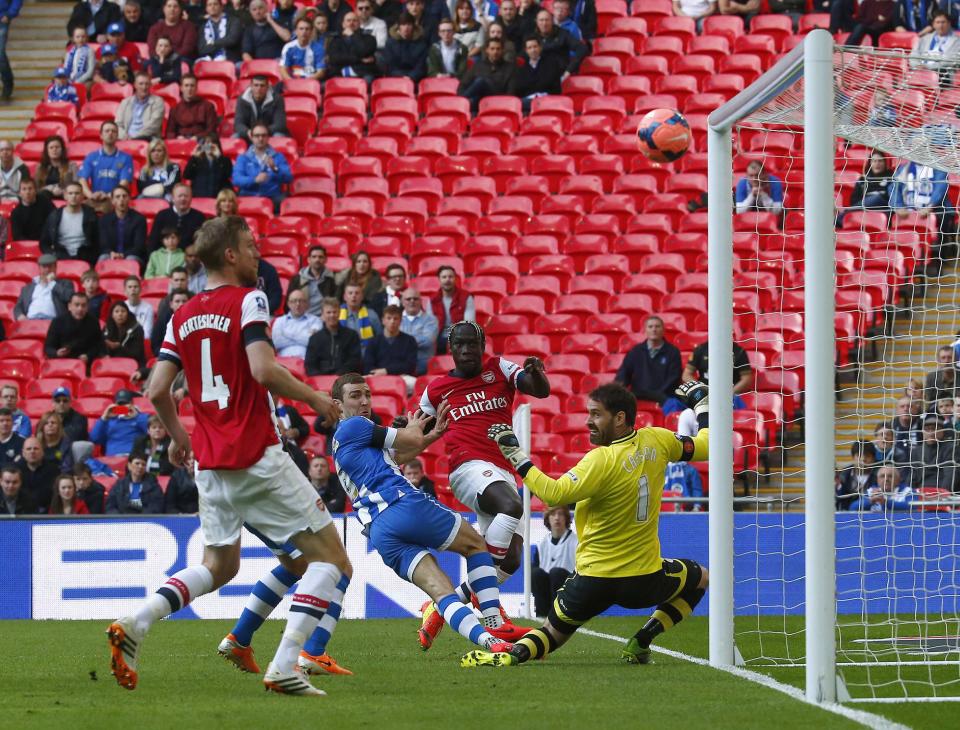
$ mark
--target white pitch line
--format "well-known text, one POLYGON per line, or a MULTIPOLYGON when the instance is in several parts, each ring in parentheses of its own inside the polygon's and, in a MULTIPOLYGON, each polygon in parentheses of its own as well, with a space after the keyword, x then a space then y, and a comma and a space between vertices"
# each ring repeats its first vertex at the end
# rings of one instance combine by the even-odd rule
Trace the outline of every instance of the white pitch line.
POLYGON ((894 697, 880 698, 855 698, 850 700, 850 702, 861 703, 893 704, 932 703, 960 702, 960 697, 952 697, 933 696, 929 697, 921 697, 899 698, 894 697))
MULTIPOLYGON (((858 723, 873 730, 910 730, 909 727, 893 721, 885 717, 861 710, 857 710, 838 703, 818 703, 808 700, 804 692, 798 688, 778 681, 766 675, 736 666, 721 666, 713 667, 708 660, 681 652, 651 645, 653 651, 674 658, 703 666, 707 666, 782 693, 794 699, 843 717, 858 723)), ((578 633, 614 641, 623 644, 629 639, 614 635, 581 628, 578 633)))

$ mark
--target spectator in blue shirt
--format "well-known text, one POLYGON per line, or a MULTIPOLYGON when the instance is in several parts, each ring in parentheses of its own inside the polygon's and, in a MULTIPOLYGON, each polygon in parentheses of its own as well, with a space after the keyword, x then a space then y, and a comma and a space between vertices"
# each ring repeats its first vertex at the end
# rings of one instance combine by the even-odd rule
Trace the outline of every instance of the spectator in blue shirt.
POLYGON ((739 180, 736 187, 735 198, 736 212, 758 211, 778 214, 782 213, 784 198, 782 180, 775 175, 764 173, 762 162, 755 160, 748 164, 745 177, 739 180))
POLYGON ((149 416, 141 412, 133 403, 133 392, 124 389, 117 392, 114 403, 108 406, 91 431, 91 440, 102 447, 106 456, 124 455, 130 453, 135 441, 148 433, 149 416))
MULTIPOLYGON (((682 498, 703 497, 703 487, 701 478, 696 468, 688 462, 671 462, 666 465, 664 491, 679 491, 682 498)), ((681 511, 703 511, 704 503, 696 503, 684 503, 680 506, 681 511)))
POLYGON ((93 207, 100 213, 108 212, 111 207, 110 197, 113 190, 119 185, 129 189, 133 176, 133 160, 129 154, 118 149, 116 145, 119 133, 118 125, 114 121, 108 120, 102 123, 100 129, 102 148, 89 153, 85 158, 81 166, 79 175, 84 194, 93 207))
MULTIPOLYGON (((890 190, 890 207, 898 218, 905 218, 910 212, 914 212, 922 219, 934 218, 938 232, 937 241, 932 250, 933 260, 931 267, 938 267, 942 259, 956 257, 956 247, 953 234, 957 232, 957 216, 954 204, 949 197, 948 172, 912 161, 903 161, 896 170, 890 190)), ((928 268, 928 274, 936 275, 938 271, 928 268)))
POLYGON ((311 336, 322 328, 323 324, 319 317, 307 312, 308 304, 308 295, 304 290, 296 289, 291 292, 287 300, 289 311, 286 315, 276 318, 273 323, 271 332, 273 343, 277 351, 278 356, 305 358, 307 344, 311 336))
POLYGON ((61 66, 54 71, 53 78, 53 82, 47 90, 45 100, 48 102, 68 102, 77 105, 79 102, 77 91, 69 79, 69 73, 65 67, 61 66))
POLYGON ((270 198, 274 204, 275 211, 279 211, 279 207, 284 195, 282 186, 291 182, 293 178, 288 162, 281 153, 273 149, 269 144, 269 130, 266 125, 257 123, 251 131, 252 145, 245 153, 239 156, 233 170, 233 183, 238 189, 238 196, 257 196, 270 198))
POLYGON ((324 42, 322 38, 314 39, 314 28, 309 18, 304 17, 296 22, 295 33, 296 37, 283 47, 280 58, 280 73, 284 80, 295 78, 306 78, 320 80, 325 76, 325 59, 324 42))
POLYGON ((671 395, 680 382, 682 370, 681 354, 677 347, 665 340, 663 320, 656 316, 649 316, 645 323, 646 341, 635 346, 626 355, 616 375, 615 380, 631 390, 638 400, 655 402, 660 405, 665 414, 684 409, 681 403, 671 395))
POLYGON ((12 427, 14 432, 25 438, 31 436, 32 432, 32 426, 29 417, 26 413, 18 408, 19 394, 18 386, 12 383, 7 383, 0 387, 0 407, 10 410, 13 421, 12 427))
POLYGON ((417 289, 409 288, 403 291, 401 299, 404 312, 400 328, 402 332, 413 336, 418 345, 417 364, 416 374, 420 375, 425 374, 429 360, 435 355, 439 325, 437 319, 430 311, 424 309, 421 296, 417 289))
POLYGON ((555 0, 553 4, 553 11, 555 24, 568 32, 578 41, 583 41, 583 34, 581 29, 576 22, 571 16, 571 5, 570 0, 555 0))
POLYGON ((164 493, 153 475, 147 473, 147 459, 143 453, 131 453, 128 458, 126 475, 118 481, 111 489, 107 499, 105 513, 110 514, 159 514, 164 512, 165 502, 164 493))
POLYGON ((868 487, 865 494, 850 505, 849 510, 861 512, 906 511, 910 510, 915 497, 914 491, 908 482, 901 477, 901 470, 892 463, 886 462, 880 466, 876 474, 877 486, 868 487))

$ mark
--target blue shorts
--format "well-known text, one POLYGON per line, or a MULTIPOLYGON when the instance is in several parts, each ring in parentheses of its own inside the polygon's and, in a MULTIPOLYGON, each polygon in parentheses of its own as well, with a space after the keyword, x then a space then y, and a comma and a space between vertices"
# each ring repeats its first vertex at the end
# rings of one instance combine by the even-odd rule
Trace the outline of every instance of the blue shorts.
POLYGON ((421 560, 429 553, 429 549, 443 551, 453 542, 459 530, 462 517, 428 496, 420 494, 406 495, 377 515, 369 526, 370 545, 379 553, 384 563, 405 580, 412 581, 413 572, 421 560))

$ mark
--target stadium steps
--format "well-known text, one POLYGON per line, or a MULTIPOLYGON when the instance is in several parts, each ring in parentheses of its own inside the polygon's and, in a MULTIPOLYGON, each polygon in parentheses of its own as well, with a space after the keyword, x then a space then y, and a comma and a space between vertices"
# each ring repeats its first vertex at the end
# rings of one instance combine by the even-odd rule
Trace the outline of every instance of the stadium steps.
POLYGON ((66 40, 66 24, 72 10, 72 3, 27 1, 12 25, 7 50, 15 78, 14 98, 9 102, 0 104, 0 138, 17 142, 22 139, 26 127, 33 117, 34 109, 50 82, 53 70, 62 63, 66 40))
POLYGON ((876 423, 892 417, 897 399, 902 393, 908 379, 914 377, 921 379, 936 366, 936 350, 940 345, 952 343, 960 330, 960 272, 954 269, 939 278, 931 279, 924 292, 895 322, 891 332, 875 339, 880 360, 864 363, 855 382, 844 387, 836 408, 835 462, 839 467, 850 462, 850 443, 858 438, 870 438, 876 423))
MULTIPOLYGON (((896 401, 911 376, 921 379, 936 366, 936 349, 942 344, 949 344, 960 335, 960 272, 953 270, 929 283, 922 297, 915 300, 909 309, 900 314, 890 331, 873 337, 879 359, 866 362, 852 377, 843 377, 836 406, 835 464, 839 467, 850 463, 850 443, 859 438, 870 438, 875 424, 893 416, 896 401)), ((787 434, 784 446, 768 452, 769 474, 761 473, 757 483, 757 496, 787 501, 786 511, 803 511, 805 448, 799 428, 794 426, 787 434)), ((768 507, 762 503, 755 508, 763 513, 768 507)), ((753 511, 752 506, 740 506, 741 511, 753 511)), ((776 503, 770 508, 780 508, 776 503)))

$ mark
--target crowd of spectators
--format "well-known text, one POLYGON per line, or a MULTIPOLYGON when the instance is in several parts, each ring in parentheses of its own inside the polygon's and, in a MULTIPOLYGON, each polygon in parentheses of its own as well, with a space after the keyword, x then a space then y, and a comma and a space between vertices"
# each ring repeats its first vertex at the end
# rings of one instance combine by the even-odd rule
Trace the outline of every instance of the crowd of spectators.
POLYGON ((948 498, 960 490, 960 394, 957 381, 957 351, 954 345, 942 344, 936 350, 936 367, 921 379, 909 378, 901 396, 896 399, 893 416, 876 424, 871 439, 862 438, 850 444, 851 462, 837 470, 835 482, 837 510, 861 511, 909 510, 911 503, 923 493, 932 498, 948 498))
POLYGON ((119 6, 108 0, 97 4, 83 0, 77 3, 67 25, 70 45, 48 91, 48 101, 78 101, 72 85, 103 81, 133 84, 137 93, 125 99, 117 113, 120 139, 149 139, 161 135, 164 119, 163 101, 150 91, 159 85, 180 84, 180 101, 166 116, 166 138, 201 137, 218 132, 219 120, 211 103, 197 95, 197 80, 189 73, 196 61, 228 61, 238 64, 268 58, 279 61, 281 80, 272 88, 267 77, 258 77, 242 95, 237 105, 234 135, 252 141, 253 122, 264 122, 273 136, 287 135, 282 88, 285 80, 303 78, 361 77, 369 82, 378 77, 406 77, 417 83, 425 78, 446 77, 460 80, 459 93, 475 104, 490 94, 510 94, 522 98, 526 107, 536 96, 559 93, 561 81, 577 71, 598 31, 595 0, 557 0, 548 11, 530 0, 507 0, 499 4, 485 0, 414 0, 358 1, 355 10, 342 0, 325 1, 314 7, 296 7, 291 0, 280 0, 272 9, 262 0, 181 4, 176 0, 119 6), (141 57, 138 43, 146 43, 146 55, 141 57))

